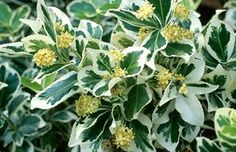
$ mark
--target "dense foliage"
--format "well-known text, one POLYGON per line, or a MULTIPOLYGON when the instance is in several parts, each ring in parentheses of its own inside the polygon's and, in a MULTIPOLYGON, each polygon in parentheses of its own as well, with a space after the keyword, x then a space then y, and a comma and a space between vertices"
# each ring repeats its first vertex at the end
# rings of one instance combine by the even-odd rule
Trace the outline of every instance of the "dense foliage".
POLYGON ((26 152, 43 151, 51 152, 59 150, 88 152, 93 151, 110 152, 129 151, 133 152, 178 151, 208 152, 236 151, 236 37, 235 33, 236 25, 235 1, 228 1, 225 5, 229 10, 218 10, 207 25, 202 25, 198 14, 195 10, 202 1, 180 0, 76 0, 71 2, 59 0, 46 3, 42 0, 36 2, 18 1, 13 0, 8 3, 0 2, 0 37, 1 41, 0 50, 0 151, 26 152), (35 13, 32 7, 37 8, 35 13))

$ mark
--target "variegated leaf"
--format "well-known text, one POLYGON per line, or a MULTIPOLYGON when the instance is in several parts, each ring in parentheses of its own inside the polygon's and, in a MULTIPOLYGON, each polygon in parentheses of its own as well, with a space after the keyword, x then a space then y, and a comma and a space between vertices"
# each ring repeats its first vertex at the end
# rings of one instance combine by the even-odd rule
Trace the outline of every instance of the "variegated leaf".
POLYGON ((75 72, 72 72, 68 73, 56 81, 40 92, 32 99, 31 104, 31 109, 37 108, 44 109, 49 109, 56 106, 70 97, 79 92, 79 87, 75 85, 77 81, 77 73, 75 72))
POLYGON ((197 152, 214 152, 212 151, 217 152, 222 152, 218 145, 214 142, 207 138, 203 137, 198 137, 196 138, 197 144, 197 152))
POLYGON ((137 119, 140 112, 145 106, 151 102, 152 98, 152 96, 150 88, 148 88, 148 86, 144 84, 140 84, 133 87, 128 94, 128 100, 124 102, 124 106, 123 104, 124 109, 124 113, 127 120, 137 119))
POLYGON ((103 35, 103 30, 101 26, 92 21, 88 20, 80 20, 80 23, 78 28, 81 29, 86 30, 90 35, 91 36, 87 38, 89 39, 93 38, 96 39, 101 40, 101 39, 103 35))
POLYGON ((224 142, 232 146, 235 146, 236 144, 236 135, 235 131, 236 127, 236 111, 235 109, 225 108, 221 108, 217 110, 215 114, 215 118, 214 121, 216 133, 219 140, 224 143, 224 142))

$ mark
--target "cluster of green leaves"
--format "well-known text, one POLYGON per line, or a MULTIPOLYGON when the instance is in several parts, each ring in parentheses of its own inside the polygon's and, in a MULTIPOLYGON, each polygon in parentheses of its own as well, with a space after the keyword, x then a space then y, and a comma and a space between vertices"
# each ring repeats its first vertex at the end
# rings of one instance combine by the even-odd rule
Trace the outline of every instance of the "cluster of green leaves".
POLYGON ((22 6, 13 11, 8 5, 3 2, 0 2, 1 15, 0 16, 0 32, 1 32, 0 36, 0 40, 3 40, 8 38, 9 40, 14 41, 18 39, 23 35, 25 31, 21 30, 22 26, 23 28, 23 23, 21 23, 19 19, 22 18, 28 18, 29 15, 31 11, 31 9, 30 7, 26 5, 22 5, 22 6))
MULTIPOLYGON (((71 112, 70 112, 73 108, 73 106, 67 107, 64 109, 58 109, 58 111, 50 111, 34 110, 30 110, 30 101, 31 97, 34 93, 27 91, 25 84, 31 83, 31 78, 37 73, 37 69, 29 69, 25 70, 22 76, 14 69, 10 67, 7 63, 0 64, 0 70, 1 74, 0 79, 0 131, 0 146, 1 150, 9 151, 24 152, 33 152, 37 149, 43 151, 55 151, 57 146, 58 146, 56 140, 58 136, 56 133, 60 134, 61 138, 66 138, 66 133, 70 132, 70 120, 76 120, 77 116, 71 112), (64 133, 60 133, 64 126, 60 124, 62 124, 69 129, 64 131, 64 133)), ((41 91, 46 86, 44 85, 49 85, 53 78, 51 76, 44 79, 44 83, 40 87, 41 91)))
POLYGON ((35 68, 26 70, 22 76, 15 74, 19 82, 17 87, 10 87, 12 82, 11 73, 18 73, 5 64, 1 66, 6 76, 0 79, 0 95, 8 93, 10 97, 0 101, 2 113, 4 133, 1 137, 5 146, 9 146, 9 141, 13 143, 12 149, 26 144, 33 145, 37 137, 47 135, 54 130, 45 128, 50 124, 50 120, 66 123, 72 120, 77 119, 72 128, 69 145, 75 151, 127 151, 116 146, 113 146, 114 130, 121 125, 131 128, 134 134, 134 140, 128 151, 136 152, 151 152, 161 148, 170 151, 177 151, 190 150, 199 152, 216 150, 220 151, 225 150, 229 151, 235 149, 235 111, 224 107, 235 107, 236 101, 236 90, 235 86, 236 80, 236 36, 231 26, 218 18, 222 11, 217 11, 216 14, 203 29, 197 13, 191 9, 187 20, 177 18, 174 14, 176 6, 182 2, 174 0, 139 0, 105 1, 101 3, 95 0, 81 1, 83 0, 74 1, 67 6, 68 14, 78 21, 72 23, 65 13, 54 7, 48 7, 43 0, 38 0, 37 7, 37 20, 21 19, 22 22, 29 26, 34 33, 24 38, 19 42, 0 45, 0 55, 7 57, 17 57, 24 56, 32 60, 32 56, 42 49, 49 48, 56 54, 56 62, 52 65, 44 67, 39 71, 35 68), (69 111, 73 107, 75 99, 84 94, 88 94, 102 101, 97 111, 85 117, 77 117, 69 111), (168 40, 163 33, 164 29, 173 24, 190 31, 194 33, 193 39, 185 39, 175 42, 168 40), (98 14, 117 18, 108 41, 102 40, 107 33, 103 26, 93 22, 98 14), (58 37, 62 34, 57 28, 58 24, 63 28, 63 32, 69 33, 73 38, 69 47, 61 49, 58 37), (151 4, 155 8, 152 15, 144 19, 137 17, 138 10, 147 4, 151 4), (183 78, 181 80, 175 76, 167 80, 167 87, 160 87, 161 79, 158 79, 158 75, 168 76, 162 70, 168 68, 168 72, 183 78), (31 97, 24 94, 24 100, 16 96, 21 87, 26 88, 33 92, 31 97), (111 50, 121 50, 123 57, 118 63, 111 50), (62 105, 63 109, 53 114, 52 119, 47 118, 48 113, 62 105), (218 142, 211 141, 203 133, 208 133, 215 129, 216 135, 210 136, 218 142), (19 109, 11 115, 12 107, 23 107, 15 104, 19 104, 28 110, 19 109), (140 32, 143 28, 147 28, 145 37, 140 38, 140 32), (117 66, 126 72, 122 74, 115 74, 117 66), (104 141, 110 141, 109 147, 104 147, 104 141), (185 84, 185 94, 180 91, 185 84), (28 103, 25 107, 22 101, 28 103), (193 142, 196 137, 197 145, 193 142), (28 111, 34 111, 33 115, 28 111), (119 90, 118 94, 113 92, 119 90), (212 119, 215 113, 215 120, 212 119))

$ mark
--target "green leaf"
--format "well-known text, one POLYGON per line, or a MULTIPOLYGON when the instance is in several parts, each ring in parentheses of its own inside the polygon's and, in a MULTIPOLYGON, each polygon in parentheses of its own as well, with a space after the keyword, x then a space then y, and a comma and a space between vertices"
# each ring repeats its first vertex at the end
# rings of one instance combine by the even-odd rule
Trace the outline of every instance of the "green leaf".
POLYGON ((214 92, 212 93, 206 94, 206 97, 208 105, 208 112, 216 111, 219 107, 220 108, 224 107, 226 102, 225 102, 221 93, 214 92))
POLYGON ((1 9, 0 18, 0 23, 6 26, 10 25, 9 24, 9 21, 11 17, 11 10, 9 6, 3 2, 0 2, 0 11, 1 9))
POLYGON ((171 10, 171 6, 173 2, 172 0, 148 0, 152 5, 153 3, 153 7, 155 7, 154 13, 155 13, 160 20, 163 27, 165 26, 169 19, 170 12, 171 10))
POLYGON ((200 127, 199 126, 195 126, 187 123, 188 122, 184 122, 186 123, 182 131, 182 135, 181 137, 185 140, 189 142, 193 142, 193 141, 197 136, 200 130, 200 127))
POLYGON ((127 23, 137 27, 143 27, 156 28, 157 24, 156 26, 155 23, 152 22, 147 20, 141 20, 136 17, 131 11, 121 10, 112 9, 107 12, 111 13, 111 14, 116 17, 120 20, 127 23))
POLYGON ((41 84, 42 86, 42 88, 46 88, 47 87, 54 82, 57 77, 57 72, 54 72, 50 74, 46 76, 45 76, 41 84))
POLYGON ((161 34, 160 30, 156 30, 154 31, 146 38, 142 44, 142 46, 150 50, 152 51, 150 52, 154 52, 154 51, 161 48, 167 44, 166 40, 165 39, 161 34))
POLYGON ((56 34, 54 26, 55 20, 56 22, 56 17, 54 13, 53 14, 52 10, 47 7, 44 1, 45 0, 38 0, 37 7, 37 16, 39 19, 43 21, 43 25, 44 29, 48 36, 50 36, 53 41, 56 42, 56 34))
POLYGON ((38 92, 39 92, 43 89, 41 85, 36 82, 31 82, 33 81, 29 78, 25 77, 21 77, 21 83, 24 87, 28 88, 37 93, 38 92))
POLYGON ((75 19, 86 19, 95 17, 97 14, 96 15, 96 10, 94 6, 91 2, 83 1, 72 1, 67 7, 67 11, 70 16, 75 19))
POLYGON ((206 43, 206 48, 209 54, 220 63, 224 62, 223 63, 228 61, 232 56, 234 48, 235 40, 235 35, 233 29, 228 25, 220 21, 219 20, 219 19, 214 18, 210 23, 210 24, 207 28, 206 37, 205 35, 206 43))
POLYGON ((175 110, 175 103, 173 99, 172 101, 174 102, 168 102, 161 106, 156 106, 156 107, 152 114, 152 122, 155 124, 161 124, 165 123, 169 121, 169 114, 173 111, 175 110))
POLYGON ((113 72, 113 69, 114 63, 111 59, 111 58, 108 53, 107 51, 102 51, 91 49, 87 49, 88 52, 92 58, 93 62, 93 68, 94 72, 100 75, 108 75, 113 72))
POLYGON ((47 124, 45 122, 39 115, 35 114, 30 114, 24 117, 23 118, 19 123, 19 131, 23 133, 25 137, 26 136, 30 136, 36 134, 38 129, 43 127, 47 124))
POLYGON ((37 82, 38 84, 42 84, 42 82, 47 78, 45 77, 50 77, 50 75, 52 76, 61 70, 66 68, 67 67, 72 65, 74 63, 69 63, 63 64, 65 63, 61 64, 63 63, 58 63, 54 64, 52 66, 46 67, 42 69, 41 70, 38 74, 34 79, 33 82, 37 82))
POLYGON ((201 94, 205 94, 210 93, 216 90, 219 86, 217 85, 213 85, 202 81, 194 82, 188 81, 186 84, 189 90, 189 92, 193 92, 192 93, 197 95, 201 94))
POLYGON ((140 84, 133 87, 128 94, 128 100, 124 102, 124 113, 127 120, 137 119, 140 112, 145 106, 151 102, 152 98, 152 96, 150 90, 147 85, 143 84, 140 84))
POLYGON ((178 95, 177 89, 175 84, 172 82, 170 82, 170 83, 165 90, 165 91, 159 103, 160 107, 161 106, 173 99, 177 97, 178 95))
POLYGON ((147 59, 147 55, 149 51, 147 49, 140 47, 130 47, 126 49, 123 52, 125 56, 123 60, 121 61, 121 65, 120 65, 123 70, 124 68, 127 73, 127 76, 125 77, 131 77, 137 75, 141 73, 143 69, 147 59))
POLYGON ((21 109, 26 102, 30 100, 30 94, 25 93, 21 93, 21 94, 16 96, 11 100, 9 102, 7 106, 8 111, 9 115, 12 115, 16 113, 17 111, 17 110, 21 109))
POLYGON ((0 56, 13 57, 29 57, 32 55, 30 54, 26 52, 25 53, 24 44, 21 42, 16 42, 14 43, 9 43, 0 45, 0 56))
POLYGON ((167 43, 164 37, 161 35, 160 30, 156 30, 152 32, 151 33, 147 38, 143 41, 141 45, 146 48, 150 50, 150 52, 148 56, 148 60, 147 64, 150 68, 155 69, 155 58, 158 51, 165 48, 167 44, 167 43))
POLYGON ((121 78, 103 79, 103 77, 95 73, 92 66, 88 66, 83 68, 82 68, 78 74, 78 85, 82 87, 82 88, 91 92, 96 96, 111 96, 111 91, 110 91, 113 86, 120 81, 121 81, 121 78))
POLYGON ((6 105, 12 97, 14 97, 15 92, 19 89, 20 85, 20 77, 18 73, 7 64, 1 64, 0 67, 0 82, 7 84, 7 87, 2 88, 0 91, 0 109, 5 108, 6 105))
POLYGON ((90 34, 90 38, 92 38, 96 39, 101 40, 101 39, 103 35, 103 31, 102 27, 98 24, 92 21, 88 20, 80 20, 80 23, 78 29, 82 29, 86 31, 90 34))
POLYGON ((201 103, 200 102, 197 98, 193 93, 189 92, 186 96, 182 96, 182 95, 177 97, 176 99, 175 106, 176 110, 180 113, 183 120, 190 124, 198 126, 202 126, 204 121, 204 114, 201 103))
POLYGON ((111 42, 109 42, 117 48, 121 50, 122 50, 129 47, 133 46, 134 42, 134 39, 127 35, 126 33, 122 32, 118 32, 114 34, 112 34, 111 38, 111 42))
POLYGON ((103 0, 105 1, 104 4, 99 4, 102 2, 99 0, 92 0, 93 4, 95 5, 101 5, 99 6, 98 6, 97 11, 99 13, 103 15, 110 9, 114 9, 118 8, 122 0, 111 0, 113 1, 107 0, 103 0))
POLYGON ((179 57, 183 58, 187 60, 189 60, 190 56, 195 52, 195 49, 193 45, 189 43, 182 43, 172 42, 174 43, 169 43, 165 49, 162 53, 168 57, 179 57))
POLYGON ((51 116, 51 120, 53 121, 65 123, 69 122, 73 120, 76 120, 77 118, 77 116, 73 113, 69 111, 61 110, 63 111, 59 111, 55 113, 51 116))
POLYGON ((24 137, 22 133, 20 132, 14 132, 12 135, 12 139, 14 143, 18 146, 21 146, 23 143, 24 137))
POLYGON ((16 33, 17 32, 22 28, 23 25, 24 24, 20 22, 20 19, 23 18, 28 18, 29 15, 31 11, 31 8, 30 7, 26 5, 23 5, 16 10, 14 12, 12 15, 10 22, 12 32, 16 33))
POLYGON ((91 91, 93 90, 94 86, 102 80, 102 77, 101 76, 96 74, 93 70, 93 67, 91 66, 87 66, 85 67, 84 67, 79 71, 78 76, 78 83, 82 88, 86 90, 91 91))
POLYGON ((221 108, 217 110, 215 114, 214 125, 215 123, 215 128, 218 139, 222 142, 224 142, 232 146, 235 146, 236 144, 236 136, 235 132, 236 126, 236 111, 235 109, 225 108, 221 108))
POLYGON ((79 92, 79 87, 74 84, 77 82, 77 73, 75 72, 70 72, 63 76, 59 79, 40 92, 32 99, 31 103, 31 107, 32 109, 37 108, 45 109, 49 109, 56 106, 62 102, 66 100, 70 97, 79 92))
POLYGON ((82 36, 78 36, 80 37, 77 37, 75 41, 75 45, 76 51, 75 51, 78 58, 81 60, 80 63, 83 62, 85 54, 85 50, 88 43, 88 41, 82 36))
POLYGON ((131 151, 135 151, 150 152, 155 152, 155 149, 152 143, 151 136, 151 129, 152 123, 148 117, 144 115, 140 115, 138 119, 139 120, 132 120, 130 124, 129 124, 132 129, 133 132, 135 136, 134 140, 135 146, 135 148, 131 148, 131 151))
POLYGON ((175 151, 176 148, 179 142, 179 138, 182 131, 184 125, 184 121, 182 120, 180 114, 176 111, 174 111, 169 114, 169 121, 165 123, 161 124, 155 126, 155 131, 156 139, 161 146, 162 146, 169 151, 175 151))
POLYGON ((212 141, 204 137, 198 137, 196 138, 197 144, 197 152, 214 152, 212 151, 217 152, 222 152, 218 145, 212 141))
POLYGON ((183 0, 183 4, 191 10, 196 10, 199 6, 201 4, 202 0, 183 0))
POLYGON ((26 140, 24 140, 22 145, 20 147, 16 147, 16 151, 19 152, 34 152, 34 146, 30 141, 26 140))
POLYGON ((43 35, 37 34, 39 35, 31 35, 24 38, 22 40, 23 43, 25 48, 25 51, 30 52, 35 52, 41 49, 48 48, 49 48, 53 50, 54 50, 54 47, 55 43, 50 37, 43 35))
POLYGON ((101 105, 97 112, 90 115, 86 120, 87 121, 81 121, 79 120, 75 122, 73 126, 69 143, 69 147, 73 147, 79 145, 81 145, 87 142, 91 142, 97 140, 104 130, 104 127, 108 121, 108 119, 110 115, 111 105, 106 103, 105 103, 104 107, 102 106, 101 105), (110 109, 110 110, 108 109, 109 107, 110 109))

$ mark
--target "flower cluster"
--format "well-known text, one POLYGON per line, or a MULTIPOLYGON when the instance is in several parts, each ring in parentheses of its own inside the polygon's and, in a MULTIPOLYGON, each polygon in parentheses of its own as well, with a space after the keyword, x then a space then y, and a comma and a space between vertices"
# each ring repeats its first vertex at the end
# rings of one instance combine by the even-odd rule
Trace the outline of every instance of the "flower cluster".
POLYGON ((46 49, 41 49, 36 52, 38 53, 35 53, 33 57, 33 61, 38 65, 36 66, 42 67, 46 67, 54 64, 56 60, 56 57, 55 52, 54 52, 50 49, 48 48, 44 48, 46 49))
POLYGON ((144 40, 148 35, 150 32, 148 29, 149 28, 141 27, 139 30, 138 37, 139 35, 140 40, 144 40))
POLYGON ((188 8, 186 7, 184 7, 186 6, 182 4, 178 4, 175 9, 174 12, 174 16, 180 19, 186 20, 187 19, 188 19, 190 12, 188 8))
POLYGON ((110 53, 116 63, 118 63, 123 60, 124 56, 123 52, 119 50, 115 49, 111 49, 113 50, 110 50, 110 53))
POLYGON ((74 38, 70 33, 66 32, 65 33, 61 33, 58 37, 57 40, 58 38, 58 47, 62 49, 69 48, 74 40, 74 38))
POLYGON ((174 25, 167 25, 162 31, 163 36, 169 41, 172 42, 178 42, 184 39, 192 39, 194 35, 195 34, 191 31, 187 29, 183 28, 178 25, 172 24, 174 25))
POLYGON ((168 86, 169 82, 172 78, 173 75, 168 69, 162 68, 159 73, 155 76, 156 80, 158 80, 158 86, 159 86, 163 89, 164 89, 168 86))
POLYGON ((180 82, 181 84, 181 85, 178 91, 181 94, 186 94, 188 93, 188 89, 185 83, 183 82, 187 79, 181 74, 178 74, 174 72, 171 72, 170 70, 163 68, 155 75, 155 79, 159 82, 158 83, 157 87, 162 87, 160 88, 165 89, 167 87, 171 80, 175 80, 180 82))
POLYGON ((56 22, 55 24, 55 28, 58 33, 61 33, 65 31, 65 29, 61 24, 60 22, 56 22))
POLYGON ((132 129, 129 128, 124 126, 119 126, 121 127, 116 128, 114 135, 115 135, 115 140, 114 142, 117 147, 120 147, 125 149, 129 148, 133 141, 135 137, 134 138, 134 134, 132 130, 132 129))
POLYGON ((188 89, 185 83, 183 84, 182 84, 178 91, 180 94, 186 95, 188 93, 188 89))
POLYGON ((79 115, 77 116, 84 117, 97 111, 98 108, 101 104, 100 100, 98 98, 88 95, 81 95, 79 99, 77 100, 76 101, 75 105, 77 114, 79 115))
POLYGON ((139 9, 137 12, 137 17, 142 20, 145 20, 152 17, 155 9, 152 4, 147 3, 145 4, 141 7, 139 9))
POLYGON ((113 72, 111 76, 111 77, 115 78, 116 77, 124 77, 125 76, 127 72, 125 70, 118 66, 116 66, 113 68, 113 72))

